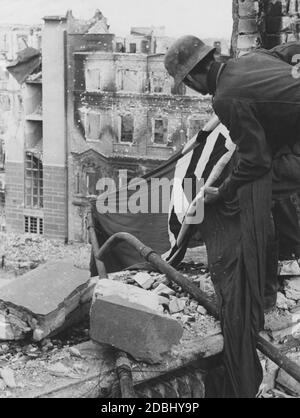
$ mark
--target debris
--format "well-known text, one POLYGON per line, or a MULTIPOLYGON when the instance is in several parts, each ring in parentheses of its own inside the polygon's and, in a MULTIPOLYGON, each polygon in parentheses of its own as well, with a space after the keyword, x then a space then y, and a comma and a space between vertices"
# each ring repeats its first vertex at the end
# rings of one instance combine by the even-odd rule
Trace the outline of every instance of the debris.
POLYGON ((129 354, 137 360, 152 363, 159 363, 162 359, 161 355, 169 351, 173 344, 178 344, 183 334, 183 330, 180 323, 164 315, 160 315, 155 306, 158 302, 158 295, 152 293, 132 286, 118 283, 114 287, 110 280, 102 279, 96 287, 91 310, 90 329, 91 338, 96 342, 108 344, 121 350, 129 354), (102 282, 106 282, 103 287, 102 282))
POLYGON ((14 374, 13 370, 9 368, 2 368, 4 369, 0 369, 0 375, 4 382, 7 387, 12 388, 16 388, 17 386, 15 381, 14 374))
POLYGON ((281 276, 300 276, 300 268, 298 263, 297 260, 288 260, 290 261, 285 261, 279 262, 278 271, 278 275, 281 276))
POLYGON ((172 289, 171 289, 164 284, 161 283, 160 285, 153 290, 153 292, 159 295, 163 295, 161 294, 168 295, 174 295, 177 293, 172 289))
POLYGON ((285 293, 288 298, 293 300, 296 301, 300 300, 300 277, 296 277, 285 281, 285 293))
POLYGON ((169 306, 170 301, 167 297, 161 296, 159 296, 159 302, 162 306, 163 305, 169 306))
POLYGON ((186 300, 184 299, 172 298, 169 305, 169 309, 171 314, 177 313, 183 311, 186 305, 186 300))
POLYGON ((108 279, 103 279, 97 283, 94 292, 94 298, 101 297, 119 296, 123 298, 133 304, 141 305, 150 309, 158 312, 162 312, 162 309, 159 303, 159 297, 156 293, 145 290, 138 287, 108 279))
POLYGON ((201 315, 205 315, 207 314, 207 310, 202 306, 200 304, 197 308, 197 312, 201 314, 201 315))
POLYGON ((155 280, 149 273, 143 272, 138 272, 133 278, 135 282, 139 284, 139 286, 146 290, 150 289, 153 284, 155 281, 155 280))
POLYGON ((58 363, 48 366, 47 369, 50 373, 51 374, 57 377, 68 377, 73 379, 77 379, 79 378, 78 374, 75 374, 73 370, 68 367, 66 367, 63 363, 59 362, 58 363))
POLYGON ((88 314, 89 307, 95 282, 95 279, 90 279, 89 275, 89 271, 76 268, 72 260, 49 262, 23 275, 21 279, 16 280, 6 285, 0 289, 0 339, 7 340, 20 340, 33 332, 33 340, 38 341, 57 331, 67 323, 72 323, 72 313, 76 311, 76 319, 74 315, 74 320, 78 321, 88 314))
POLYGON ((72 356, 73 355, 75 357, 81 358, 82 357, 80 352, 77 348, 73 347, 70 347, 69 350, 72 356))
POLYGON ((277 304, 276 302, 277 308, 287 310, 295 305, 295 302, 291 300, 286 298, 281 292, 278 292, 277 295, 277 304))
MULTIPOLYGON (((287 374, 284 370, 280 369, 276 381, 276 385, 277 385, 290 395, 295 396, 300 396, 300 383, 295 380, 294 378, 287 374)), ((289 358, 299 364, 300 360, 300 353, 289 353, 288 356, 289 358)))

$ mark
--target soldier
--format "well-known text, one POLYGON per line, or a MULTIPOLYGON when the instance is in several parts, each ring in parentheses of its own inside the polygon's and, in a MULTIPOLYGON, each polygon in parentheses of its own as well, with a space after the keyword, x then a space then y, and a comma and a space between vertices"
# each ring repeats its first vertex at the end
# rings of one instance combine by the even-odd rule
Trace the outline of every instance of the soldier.
MULTIPOLYGON (((300 260, 300 233, 296 210, 289 197, 300 189, 300 78, 296 68, 292 66, 300 59, 300 43, 290 43, 278 46, 270 50, 258 49, 239 58, 230 60, 226 63, 217 62, 214 57, 214 48, 206 45, 195 36, 185 36, 178 39, 169 49, 165 57, 165 68, 174 79, 175 87, 182 83, 203 95, 209 94, 213 95, 213 108, 222 123, 228 128, 233 142, 237 144, 236 158, 237 162, 230 174, 219 188, 209 187, 205 189, 205 203, 212 203, 222 199, 229 202, 234 198, 239 187, 246 183, 254 181, 272 170, 275 225, 280 233, 282 258, 295 257, 300 260)), ((272 291, 266 306, 270 308, 276 300, 276 285, 273 281, 272 291)))

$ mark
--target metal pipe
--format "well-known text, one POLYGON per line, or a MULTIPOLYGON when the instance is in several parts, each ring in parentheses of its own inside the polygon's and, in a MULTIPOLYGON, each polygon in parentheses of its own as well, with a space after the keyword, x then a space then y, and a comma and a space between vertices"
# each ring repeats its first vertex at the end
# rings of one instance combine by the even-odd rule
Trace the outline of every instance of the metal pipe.
MULTIPOLYGON (((136 398, 133 384, 132 373, 130 363, 126 353, 120 350, 114 349, 115 353, 116 365, 116 372, 119 382, 120 390, 123 398, 136 398)), ((87 215, 87 226, 92 247, 95 258, 96 265, 99 277, 99 279, 108 278, 104 263, 95 256, 99 253, 99 246, 95 230, 95 227, 91 208, 89 208, 87 215)))
MULTIPOLYGON (((102 261, 106 253, 111 247, 116 245, 121 242, 125 242, 137 250, 141 256, 155 267, 162 273, 166 274, 167 278, 174 282, 191 295, 215 318, 219 320, 219 312, 215 304, 208 299, 207 295, 171 266, 149 247, 148 247, 135 237, 128 233, 120 232, 109 238, 96 254, 97 258, 102 261)), ((257 339, 257 347, 261 352, 272 360, 276 364, 300 383, 300 366, 289 359, 270 343, 261 336, 259 335, 257 339)))

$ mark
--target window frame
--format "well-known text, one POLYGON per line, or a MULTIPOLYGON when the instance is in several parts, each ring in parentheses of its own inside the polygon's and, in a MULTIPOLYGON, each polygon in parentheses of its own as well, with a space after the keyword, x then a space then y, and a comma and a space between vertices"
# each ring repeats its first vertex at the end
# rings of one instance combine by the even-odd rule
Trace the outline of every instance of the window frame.
POLYGON ((37 158, 34 154, 35 153, 27 152, 25 154, 25 158, 24 189, 24 202, 26 208, 38 209, 43 208, 43 165, 41 159, 37 158), (33 165, 35 160, 36 160, 37 165, 36 169, 33 165), (30 163, 32 167, 28 167, 28 163, 30 163), (31 157, 29 162, 28 157, 31 157), (36 204, 34 203, 36 199, 36 204), (36 176, 33 174, 36 173, 36 176))

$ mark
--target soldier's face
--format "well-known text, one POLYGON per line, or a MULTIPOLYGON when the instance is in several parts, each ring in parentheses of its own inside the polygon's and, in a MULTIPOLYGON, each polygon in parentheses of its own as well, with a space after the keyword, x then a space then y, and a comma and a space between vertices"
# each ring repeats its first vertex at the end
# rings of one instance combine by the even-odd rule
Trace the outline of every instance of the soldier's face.
POLYGON ((207 83, 207 73, 203 73, 192 71, 185 77, 184 82, 188 87, 194 90, 203 95, 205 95, 209 93, 207 83))

